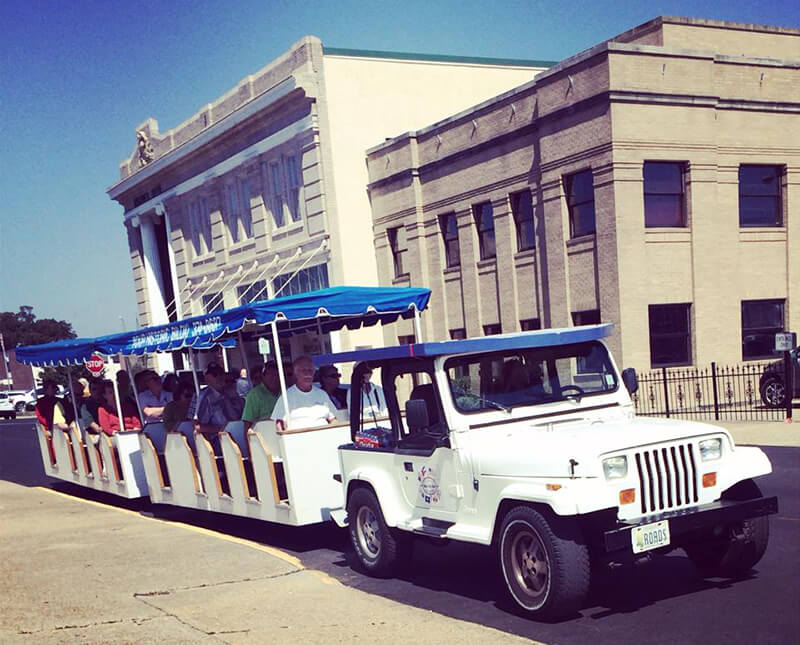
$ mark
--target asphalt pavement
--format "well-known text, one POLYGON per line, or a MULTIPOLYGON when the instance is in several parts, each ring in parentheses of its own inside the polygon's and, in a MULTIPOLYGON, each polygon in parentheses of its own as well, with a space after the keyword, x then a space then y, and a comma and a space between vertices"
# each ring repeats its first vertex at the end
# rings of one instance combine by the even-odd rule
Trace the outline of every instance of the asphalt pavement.
POLYGON ((772 539, 766 556, 748 578, 736 582, 700 579, 679 551, 640 566, 600 574, 581 613, 561 623, 539 623, 517 616, 499 599, 496 563, 490 549, 457 543, 441 548, 420 544, 408 569, 392 580, 373 580, 351 568, 344 532, 329 524, 297 529, 215 514, 151 505, 145 500, 129 502, 44 477, 35 436, 29 421, 0 422, 0 509, 5 520, 0 526, 0 643, 269 642, 329 643, 367 639, 376 643, 413 640, 484 643, 518 642, 575 643, 773 643, 798 642, 800 619, 800 424, 758 423, 725 424, 739 443, 764 445, 776 471, 763 484, 765 494, 778 494, 781 510, 772 520, 772 539))

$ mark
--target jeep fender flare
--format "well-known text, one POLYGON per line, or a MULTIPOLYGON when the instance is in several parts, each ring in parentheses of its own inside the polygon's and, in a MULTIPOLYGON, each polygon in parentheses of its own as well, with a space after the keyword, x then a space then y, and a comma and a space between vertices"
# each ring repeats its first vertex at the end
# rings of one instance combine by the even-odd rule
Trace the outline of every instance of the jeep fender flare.
POLYGON ((387 526, 394 527, 408 514, 409 504, 398 487, 398 483, 386 472, 378 468, 362 468, 355 472, 350 474, 347 479, 346 490, 345 509, 353 489, 363 486, 371 488, 378 500, 387 526))
POLYGON ((716 462, 703 462, 706 470, 717 470, 717 480, 720 491, 724 491, 741 481, 765 475, 772 472, 771 462, 761 448, 746 446, 736 446, 732 451, 725 455, 722 461, 716 462), (715 463, 719 464, 719 468, 714 468, 715 463))

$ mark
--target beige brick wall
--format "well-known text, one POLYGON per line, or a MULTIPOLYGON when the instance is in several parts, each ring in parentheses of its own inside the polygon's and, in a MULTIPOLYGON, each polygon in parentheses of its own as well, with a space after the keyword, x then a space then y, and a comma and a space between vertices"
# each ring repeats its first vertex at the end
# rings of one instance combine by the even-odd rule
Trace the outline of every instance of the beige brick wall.
POLYGON ((800 255, 790 250, 799 247, 800 208, 800 68, 795 62, 765 63, 762 58, 790 55, 800 33, 658 21, 609 45, 594 48, 539 75, 535 81, 466 113, 372 149, 367 159, 380 283, 393 284, 392 258, 385 229, 421 219, 428 243, 408 248, 409 283, 434 290, 426 326, 435 338, 447 338, 450 329, 465 327, 469 335, 482 335, 484 325, 500 322, 504 331, 517 331, 520 319, 538 317, 546 327, 571 325, 571 312, 599 308, 603 319, 617 324, 611 344, 621 362, 644 370, 650 367, 648 304, 692 303, 692 361, 700 365, 741 361, 741 300, 785 298, 787 329, 800 328, 800 255), (783 190, 784 226, 758 229, 739 228, 738 168, 742 163, 779 165, 786 168, 783 190), (645 228, 642 164, 657 160, 683 162, 688 170, 686 192, 688 226, 684 228, 645 228), (570 240, 563 176, 586 168, 593 172, 597 234, 570 240), (537 249, 517 254, 508 193, 524 188, 533 192, 537 249), (487 199, 494 205, 497 260, 479 262, 472 206, 487 199), (446 269, 438 216, 455 210, 459 221, 461 268, 446 269), (728 60, 737 45, 758 59, 728 60), (700 52, 676 52, 691 46, 700 52))

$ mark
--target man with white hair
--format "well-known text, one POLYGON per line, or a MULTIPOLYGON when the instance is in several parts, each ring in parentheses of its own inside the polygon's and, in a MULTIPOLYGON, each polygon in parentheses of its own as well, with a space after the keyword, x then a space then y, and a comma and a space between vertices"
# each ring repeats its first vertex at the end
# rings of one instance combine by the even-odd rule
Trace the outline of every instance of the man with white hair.
POLYGON ((295 384, 286 390, 286 401, 282 395, 278 400, 272 413, 272 418, 281 421, 286 428, 301 428, 316 427, 328 424, 335 420, 335 410, 327 393, 313 385, 314 369, 311 357, 307 355, 302 355, 293 362, 293 368, 295 384))

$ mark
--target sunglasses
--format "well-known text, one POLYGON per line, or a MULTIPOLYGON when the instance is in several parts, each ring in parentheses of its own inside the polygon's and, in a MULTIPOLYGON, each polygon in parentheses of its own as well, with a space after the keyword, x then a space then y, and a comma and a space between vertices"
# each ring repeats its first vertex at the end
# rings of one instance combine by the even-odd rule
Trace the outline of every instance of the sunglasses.
POLYGON ((329 373, 322 376, 325 378, 341 378, 341 374, 339 373, 329 373))

